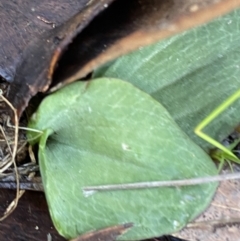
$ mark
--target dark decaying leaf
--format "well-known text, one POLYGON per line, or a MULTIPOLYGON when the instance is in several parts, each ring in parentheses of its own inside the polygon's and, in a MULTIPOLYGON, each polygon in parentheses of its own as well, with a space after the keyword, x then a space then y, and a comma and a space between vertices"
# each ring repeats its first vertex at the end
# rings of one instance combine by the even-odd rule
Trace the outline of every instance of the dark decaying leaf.
POLYGON ((79 1, 85 4, 81 13, 72 17, 68 22, 54 29, 46 31, 42 34, 39 34, 31 43, 27 43, 19 61, 14 80, 9 95, 9 99, 17 109, 20 116, 28 103, 29 99, 39 91, 43 92, 47 90, 52 78, 53 71, 60 56, 66 47, 70 44, 68 49, 60 62, 54 78, 54 84, 61 82, 70 82, 82 77, 100 65, 118 56, 140 47, 154 42, 160 39, 207 21, 219 15, 227 12, 240 5, 240 1, 232 0, 208 0, 204 1, 200 0, 172 0, 168 1, 158 0, 134 0, 130 1, 126 0, 115 0, 110 6, 111 0, 105 0, 101 1, 90 1, 90 5, 86 5, 86 1, 79 1), (108 5, 110 5, 84 30, 83 30, 92 19, 108 5), (79 32, 80 33, 74 41, 73 39, 79 32))
POLYGON ((117 0, 107 10, 98 15, 84 31, 79 34, 62 57, 56 70, 54 77, 54 82, 71 82, 84 76, 100 65, 115 58, 146 45, 153 43, 159 40, 206 22, 220 15, 228 12, 236 7, 240 6, 240 0, 221 0, 217 1, 213 0, 171 0, 167 1, 163 0, 117 0))
POLYGON ((35 38, 39 38, 44 31, 47 31, 62 24, 72 16, 83 9, 90 0, 68 0, 70 1, 60 0, 57 1, 53 0, 33 0, 29 1, 25 0, 10 1, 4 0, 0 2, 1 29, 0 38, 1 49, 0 47, 0 75, 8 81, 12 82, 14 78, 17 62, 22 58, 21 53, 24 48, 27 47, 30 41, 35 38))
POLYGON ((51 82, 51 77, 57 61, 65 47, 71 42, 75 35, 81 31, 97 14, 107 6, 112 0, 103 0, 101 1, 95 0, 87 4, 83 5, 82 11, 79 12, 70 19, 59 26, 45 32, 30 42, 26 47, 21 56, 21 60, 17 66, 13 83, 12 83, 9 95, 9 99, 17 109, 19 115, 22 113, 32 96, 33 96, 38 92, 45 92, 51 82))

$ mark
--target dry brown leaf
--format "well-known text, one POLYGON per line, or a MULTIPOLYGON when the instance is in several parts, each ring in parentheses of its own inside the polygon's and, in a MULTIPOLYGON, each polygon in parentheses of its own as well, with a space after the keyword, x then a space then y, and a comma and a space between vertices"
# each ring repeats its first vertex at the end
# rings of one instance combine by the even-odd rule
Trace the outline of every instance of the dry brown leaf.
POLYGON ((76 238, 71 240, 72 241, 97 241, 95 240, 102 241, 116 241, 118 237, 119 236, 125 232, 134 225, 130 223, 126 224, 113 226, 103 229, 95 231, 89 232, 80 236, 76 238))

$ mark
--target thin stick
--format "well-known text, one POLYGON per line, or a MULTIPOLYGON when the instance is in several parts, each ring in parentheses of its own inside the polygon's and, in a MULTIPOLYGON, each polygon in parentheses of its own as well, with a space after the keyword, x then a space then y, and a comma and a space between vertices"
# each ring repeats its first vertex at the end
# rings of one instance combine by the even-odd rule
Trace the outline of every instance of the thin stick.
MULTIPOLYGON (((42 182, 38 182, 34 180, 30 180, 28 181, 20 181, 19 186, 20 190, 28 190, 33 191, 44 192, 44 190, 42 182)), ((0 189, 12 189, 10 190, 16 189, 16 182, 14 181, 1 181, 0 179, 0 189)))
POLYGON ((193 185, 197 185, 205 183, 222 181, 236 179, 240 179, 240 174, 239 172, 237 173, 233 173, 221 175, 205 177, 181 180, 161 181, 144 182, 132 183, 120 184, 112 185, 108 185, 90 186, 82 188, 82 190, 85 195, 93 193, 97 191, 114 191, 119 190, 140 189, 150 188, 169 187, 184 186, 193 185))
MULTIPOLYGON (((28 166, 25 165, 18 167, 18 172, 19 176, 28 175, 33 172, 39 171, 39 167, 36 165, 33 164, 28 166)), ((15 178, 15 172, 12 172, 12 169, 9 168, 8 171, 11 171, 7 173, 0 173, 0 181, 10 180, 9 179, 12 181, 15 180, 16 176, 15 178)))
POLYGON ((213 202, 212 204, 211 202, 211 205, 217 207, 225 209, 232 210, 240 212, 240 209, 238 208, 231 207, 219 204, 213 202))
POLYGON ((18 126, 19 128, 17 112, 15 108, 13 106, 1 93, 0 96, 3 100, 12 110, 14 114, 15 126, 15 127, 14 146, 12 152, 12 156, 11 163, 13 163, 16 175, 16 196, 14 200, 9 206, 4 214, 4 215, 0 220, 1 221, 3 220, 11 214, 17 206, 19 198, 20 193, 19 186, 19 179, 16 162, 15 163, 15 158, 17 153, 18 141, 18 126))
POLYGON ((235 224, 239 224, 240 222, 240 218, 228 218, 230 219, 225 219, 213 220, 197 222, 186 224, 188 225, 184 228, 190 229, 191 228, 204 228, 202 227, 209 228, 214 228, 218 226, 223 226, 235 224))

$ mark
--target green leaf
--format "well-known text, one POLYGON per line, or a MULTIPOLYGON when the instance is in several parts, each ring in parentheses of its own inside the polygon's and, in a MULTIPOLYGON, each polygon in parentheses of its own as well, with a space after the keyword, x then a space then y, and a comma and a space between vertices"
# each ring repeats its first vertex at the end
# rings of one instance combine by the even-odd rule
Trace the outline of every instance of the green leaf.
MULTIPOLYGON (((179 125, 190 138, 200 145, 206 150, 212 146, 195 135, 193 131, 196 126, 228 97, 240 88, 240 9, 231 13, 203 26, 199 27, 144 48, 130 54, 122 57, 111 63, 95 71, 94 77, 110 77, 119 78, 130 82, 142 90, 150 94, 164 106, 179 125)), ((219 141, 223 140, 233 129, 239 122, 240 118, 239 101, 229 108, 206 128, 205 132, 219 141)))
MULTIPOLYGON (((129 83, 120 80, 104 78, 92 81, 88 84, 81 82, 72 84, 44 99, 30 123, 30 127, 45 131, 40 138, 39 153, 40 168, 46 195, 52 219, 59 233, 67 238, 72 238, 82 233, 118 224, 133 223, 134 227, 120 237, 119 240, 138 240, 175 232, 192 220, 207 207, 213 195, 217 185, 216 183, 184 187, 159 188, 136 190, 98 192, 88 196, 84 195, 82 188, 87 186, 109 184, 120 184, 134 182, 181 179, 214 175, 218 172, 209 156, 191 141, 178 127, 164 107, 147 94, 141 91, 129 83)), ((30 132, 29 139, 34 138, 34 133, 30 132)))

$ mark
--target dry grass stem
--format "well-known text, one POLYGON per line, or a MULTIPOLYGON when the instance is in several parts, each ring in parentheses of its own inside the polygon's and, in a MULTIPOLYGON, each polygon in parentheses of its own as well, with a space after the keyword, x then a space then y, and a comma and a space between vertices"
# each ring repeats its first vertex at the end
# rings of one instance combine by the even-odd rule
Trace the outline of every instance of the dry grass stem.
POLYGON ((8 147, 9 151, 11 154, 12 156, 13 154, 11 148, 11 146, 9 145, 11 145, 8 140, 3 129, 1 125, 0 126, 0 130, 4 138, 4 140, 8 147))
MULTIPOLYGON (((42 134, 43 132, 39 130, 31 128, 19 126, 18 129, 21 130, 30 131, 42 134)), ((11 119, 8 119, 7 124, 7 126, 15 129, 17 127, 13 125, 11 125, 10 120, 11 119)))
MULTIPOLYGON (((29 147, 29 153, 31 161, 33 164, 36 164, 36 161, 32 148, 31 144, 29 147)), ((36 173, 34 172, 32 172, 28 175, 28 179, 31 180, 33 179, 36 173)), ((22 196, 25 192, 25 190, 20 190, 19 196, 22 197, 22 196)))
MULTIPOLYGON (((9 107, 13 112, 14 114, 15 129, 14 136, 14 143, 13 148, 12 150, 9 144, 8 145, 11 150, 10 152, 11 154, 11 160, 9 163, 13 164, 15 170, 16 180, 16 197, 8 207, 3 216, 3 217, 0 218, 0 222, 1 221, 8 217, 14 210, 17 206, 20 195, 19 184, 19 179, 17 167, 15 159, 16 157, 18 145, 18 131, 19 123, 16 109, 13 106, 2 94, 1 92, 0 95, 0 96, 2 99, 9 107)), ((4 138, 6 137, 4 133, 4 138)))
POLYGON ((0 173, 3 172, 2 169, 9 161, 10 156, 8 153, 3 159, 0 164, 0 173))

